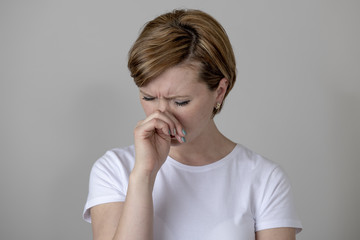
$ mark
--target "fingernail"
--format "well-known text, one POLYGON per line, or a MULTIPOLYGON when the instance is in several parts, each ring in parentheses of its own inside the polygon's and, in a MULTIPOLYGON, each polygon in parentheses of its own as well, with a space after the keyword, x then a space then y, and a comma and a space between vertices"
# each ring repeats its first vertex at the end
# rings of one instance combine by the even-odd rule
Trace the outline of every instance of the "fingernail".
POLYGON ((185 143, 186 142, 185 137, 181 137, 182 142, 185 143))
POLYGON ((170 128, 168 132, 169 132, 169 135, 171 135, 171 133, 170 128))
POLYGON ((185 130, 183 129, 182 128, 182 132, 185 136, 187 134, 185 130))
POLYGON ((173 131, 174 135, 176 135, 176 131, 175 127, 173 131))

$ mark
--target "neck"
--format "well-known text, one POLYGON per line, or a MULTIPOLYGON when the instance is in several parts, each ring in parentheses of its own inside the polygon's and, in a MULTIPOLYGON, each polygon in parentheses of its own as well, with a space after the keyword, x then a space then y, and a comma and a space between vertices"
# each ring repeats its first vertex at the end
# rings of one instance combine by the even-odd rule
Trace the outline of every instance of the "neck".
POLYGON ((217 161, 221 159, 230 153, 234 148, 236 144, 224 136, 217 128, 213 120, 212 120, 206 133, 192 140, 188 143, 176 146, 172 146, 170 150, 170 156, 174 159, 184 164, 189 165, 196 166, 200 166, 212 163, 217 161))

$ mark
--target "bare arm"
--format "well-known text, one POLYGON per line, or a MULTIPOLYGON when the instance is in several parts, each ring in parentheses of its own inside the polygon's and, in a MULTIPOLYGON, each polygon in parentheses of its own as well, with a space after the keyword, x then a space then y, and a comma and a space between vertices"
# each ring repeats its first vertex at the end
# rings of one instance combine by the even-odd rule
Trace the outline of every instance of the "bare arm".
POLYGON ((111 203, 102 204, 95 206, 90 209, 92 222, 93 240, 100 240, 113 239, 113 235, 114 236, 119 223, 120 215, 122 212, 124 206, 124 202, 115 202, 111 203))
POLYGON ((272 228, 274 229, 269 229, 263 230, 256 232, 256 240, 295 240, 296 238, 296 233, 295 228, 272 228))
POLYGON ((135 177, 136 173, 132 173, 130 179, 129 188, 125 202, 108 203, 95 206, 90 209, 91 213, 93 236, 93 240, 120 240, 125 239, 148 240, 152 239, 153 214, 152 195, 152 184, 147 179, 135 177))
MULTIPOLYGON (((134 132, 135 138, 135 148, 136 156, 134 168, 130 175, 127 193, 125 202, 121 203, 112 203, 95 206, 91 209, 91 215, 94 240, 153 240, 153 204, 152 193, 156 175, 169 153, 171 137, 170 136, 170 129, 176 129, 181 134, 181 126, 174 117, 168 114, 157 111, 146 119, 138 124, 134 132)), ((177 135, 176 138, 180 141, 182 136, 177 135)))
POLYGON ((155 179, 151 179, 151 177, 143 175, 133 171, 130 177, 129 187, 119 223, 114 239, 119 240, 128 240, 132 239, 141 240, 148 240, 153 239, 153 209, 152 192, 155 179))

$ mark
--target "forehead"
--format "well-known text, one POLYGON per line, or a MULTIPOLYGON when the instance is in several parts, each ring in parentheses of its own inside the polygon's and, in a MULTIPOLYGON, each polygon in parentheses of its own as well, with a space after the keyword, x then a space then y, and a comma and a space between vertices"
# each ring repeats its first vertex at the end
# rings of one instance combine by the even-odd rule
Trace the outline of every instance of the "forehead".
POLYGON ((206 88, 206 85, 202 82, 200 82, 198 77, 199 73, 198 67, 193 65, 181 65, 170 68, 156 78, 149 82, 146 86, 141 87, 139 88, 147 93, 159 96, 167 96, 176 95, 186 91, 186 92, 193 91, 197 91, 202 88, 206 88))

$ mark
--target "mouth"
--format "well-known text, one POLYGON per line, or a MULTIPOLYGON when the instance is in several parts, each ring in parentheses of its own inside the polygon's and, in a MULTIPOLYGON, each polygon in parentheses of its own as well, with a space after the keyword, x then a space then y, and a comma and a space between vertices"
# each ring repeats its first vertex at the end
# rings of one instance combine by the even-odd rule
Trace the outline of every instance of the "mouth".
POLYGON ((171 144, 174 145, 175 143, 175 145, 179 144, 179 142, 177 138, 175 136, 171 135, 171 144))

